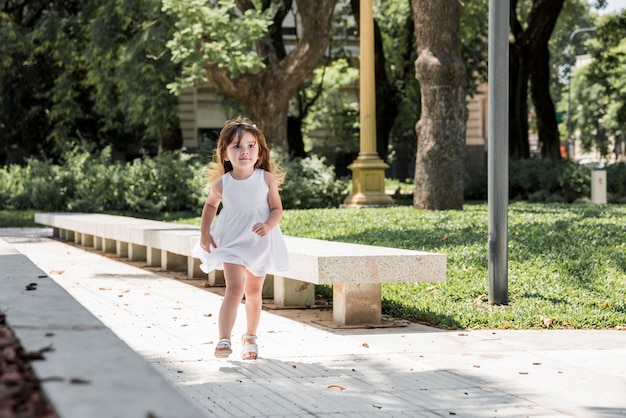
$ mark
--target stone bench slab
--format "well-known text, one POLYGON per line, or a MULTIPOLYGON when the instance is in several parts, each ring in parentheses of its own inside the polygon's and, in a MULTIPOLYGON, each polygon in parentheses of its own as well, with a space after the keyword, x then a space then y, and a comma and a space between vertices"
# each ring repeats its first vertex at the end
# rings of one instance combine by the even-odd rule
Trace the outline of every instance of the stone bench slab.
MULTIPOLYGON (((438 282, 446 280, 446 255, 426 252, 285 236, 291 266, 288 271, 269 271, 275 277, 271 286, 266 286, 271 292, 276 306, 313 306, 315 302, 315 284, 333 284, 333 318, 336 323, 347 325, 379 324, 381 320, 381 284, 395 282, 438 282)), ((132 259, 144 257, 149 266, 159 266, 165 270, 186 270, 189 278, 202 276, 199 267, 199 261, 192 256, 192 250, 200 235, 199 227, 110 215, 66 213, 36 213, 35 222, 53 227, 55 236, 84 245, 92 245, 98 249, 132 259)), ((209 285, 220 285, 220 272, 211 272, 208 277, 209 285)))

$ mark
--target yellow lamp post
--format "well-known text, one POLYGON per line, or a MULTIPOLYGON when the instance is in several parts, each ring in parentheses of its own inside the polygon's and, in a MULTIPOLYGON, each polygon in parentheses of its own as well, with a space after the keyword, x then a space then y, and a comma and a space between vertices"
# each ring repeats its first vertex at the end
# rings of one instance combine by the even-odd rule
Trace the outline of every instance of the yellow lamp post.
POLYGON ((348 167, 352 172, 352 192, 345 200, 342 207, 352 207, 385 206, 393 204, 393 199, 385 194, 384 172, 389 166, 379 157, 376 151, 376 113, 375 90, 374 57, 374 33, 372 0, 361 0, 360 5, 360 151, 355 161, 348 167))

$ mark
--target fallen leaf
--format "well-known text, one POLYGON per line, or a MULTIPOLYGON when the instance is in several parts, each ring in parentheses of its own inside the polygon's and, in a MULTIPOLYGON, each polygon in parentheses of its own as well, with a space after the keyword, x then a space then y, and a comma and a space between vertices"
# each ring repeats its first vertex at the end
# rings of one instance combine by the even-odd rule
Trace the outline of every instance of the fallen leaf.
POLYGON ((152 295, 148 292, 144 293, 144 296, 148 296, 152 295))
POLYGON ((296 369, 298 367, 296 365, 292 365, 292 368, 296 369))
POLYGON ((511 324, 508 322, 504 322, 506 323, 502 324, 501 328, 503 329, 507 329, 510 328, 511 324))
POLYGON ((473 365, 474 368, 479 368, 482 366, 478 365, 473 365))
POLYGON ((528 375, 529 373, 525 371, 524 371, 517 372, 521 375, 528 375))
POLYGON ((44 354, 46 352, 51 352, 55 351, 51 344, 48 346, 36 351, 26 353, 27 358, 30 360, 43 360, 45 359, 44 354))
POLYGON ((621 331, 625 331, 626 330, 626 326, 616 326, 616 329, 621 331))
POLYGON ((328 386, 328 388, 341 390, 342 391, 347 389, 343 386, 335 384, 332 384, 328 386))
POLYGON ((425 289, 427 291, 433 291, 438 287, 436 286, 430 286, 425 289))
POLYGON ((547 318, 540 315, 540 319, 543 323, 543 325, 547 328, 549 328, 554 320, 554 318, 547 318))
POLYGON ((449 240, 449 236, 447 234, 442 237, 442 241, 446 241, 449 240))
POLYGON ((368 343, 364 343, 366 342, 362 343, 362 346, 366 348, 370 348, 369 347, 368 343))
POLYGON ((108 287, 101 287, 98 289, 104 291, 111 290, 113 289, 109 287, 108 287))
POLYGON ((209 313, 207 314, 202 315, 205 317, 212 317, 212 313, 209 313))

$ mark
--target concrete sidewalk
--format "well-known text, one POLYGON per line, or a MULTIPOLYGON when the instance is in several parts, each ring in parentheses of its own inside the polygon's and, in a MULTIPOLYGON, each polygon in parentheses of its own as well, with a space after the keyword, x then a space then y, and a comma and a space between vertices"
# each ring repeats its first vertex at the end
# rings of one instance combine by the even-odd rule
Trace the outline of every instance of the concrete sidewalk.
MULTIPOLYGON (((221 299, 219 294, 193 286, 183 280, 74 246, 45 238, 8 238, 9 241, 133 349, 148 361, 186 396, 194 401, 207 416, 222 417, 272 416, 359 417, 381 416, 444 417, 454 416, 465 417, 611 417, 626 416, 626 332, 613 330, 445 331, 415 324, 392 328, 335 330, 316 325, 312 320, 326 320, 330 315, 330 310, 263 311, 259 333, 260 358, 256 361, 240 361, 238 337, 243 333, 244 318, 243 305, 233 334, 234 352, 230 359, 220 361, 212 356, 217 334, 217 317, 221 299)), ((11 234, 6 230, 0 230, 0 236, 11 234)))

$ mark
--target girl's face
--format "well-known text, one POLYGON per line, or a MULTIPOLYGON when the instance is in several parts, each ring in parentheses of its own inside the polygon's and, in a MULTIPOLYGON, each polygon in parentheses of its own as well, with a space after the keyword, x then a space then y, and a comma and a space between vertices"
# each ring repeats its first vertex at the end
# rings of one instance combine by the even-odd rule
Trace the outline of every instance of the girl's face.
POLYGON ((229 161, 232 165, 234 170, 250 169, 254 169, 259 157, 259 146, 255 138, 251 133, 244 131, 240 140, 235 139, 226 147, 226 154, 224 158, 225 161, 229 161))

